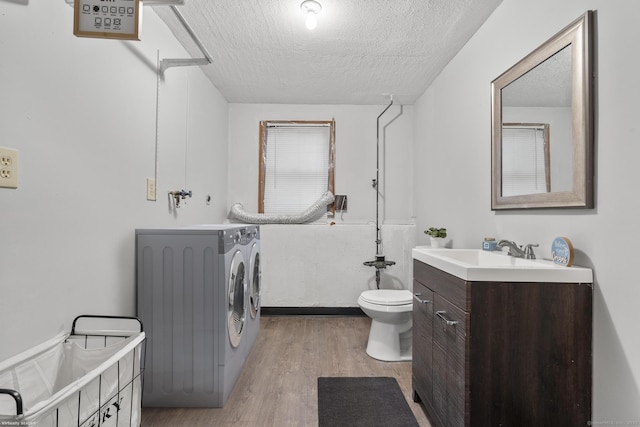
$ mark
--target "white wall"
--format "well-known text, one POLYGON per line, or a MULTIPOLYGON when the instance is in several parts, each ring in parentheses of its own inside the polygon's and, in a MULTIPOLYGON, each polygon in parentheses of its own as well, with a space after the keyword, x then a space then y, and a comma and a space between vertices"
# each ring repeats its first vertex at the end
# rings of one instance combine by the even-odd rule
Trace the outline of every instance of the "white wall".
MULTIPOLYGON (((336 154, 335 177, 335 192, 348 195, 348 212, 337 215, 335 222, 360 224, 375 221, 376 194, 371 184, 376 175, 376 119, 386 106, 316 105, 229 104, 229 205, 240 202, 248 212, 257 212, 258 192, 258 172, 259 122, 263 120, 330 120, 335 117, 335 146, 336 154)), ((381 201, 380 222, 407 224, 412 222, 412 204, 411 155, 413 136, 413 107, 394 105, 380 118, 380 177, 382 198, 385 203, 381 201)))
POLYGON ((638 127, 640 82, 637 77, 640 60, 634 49, 640 42, 637 17, 640 13, 640 3, 634 0, 609 1, 597 0, 538 1, 504 0, 489 19, 453 60, 414 106, 415 126, 414 200, 419 243, 427 241, 420 231, 429 226, 446 226, 450 231, 454 247, 478 247, 484 236, 512 239, 520 243, 539 243, 538 256, 549 257, 551 241, 557 236, 569 236, 577 250, 576 264, 593 268, 595 273, 594 306, 594 381, 593 398, 594 420, 610 423, 640 422, 640 340, 638 336, 640 289, 635 268, 637 255, 639 198, 636 189, 640 174, 637 164, 640 154, 640 131, 638 127), (584 13, 588 9, 597 10, 596 168, 596 208, 591 210, 555 210, 492 212, 490 208, 490 82, 528 53, 584 13))
MULTIPOLYGON (((357 299, 362 291, 376 289, 375 268, 363 265, 365 261, 375 260, 375 224, 359 225, 352 224, 330 225, 265 225, 261 226, 262 306, 267 307, 358 307, 357 299)), ((415 227, 411 225, 383 225, 381 230, 386 260, 397 263, 381 271, 380 289, 412 289, 412 265, 411 250, 415 245, 415 227)))
POLYGON ((0 361, 68 328, 74 316, 84 313, 135 315, 134 228, 187 223, 220 222, 226 217, 227 102, 196 67, 168 69, 160 88, 158 140, 158 202, 146 201, 146 178, 154 176, 155 165, 157 64, 158 49, 161 58, 186 57, 186 53, 150 7, 145 7, 140 42, 76 38, 73 34, 73 9, 62 0, 0 2, 0 145, 19 150, 19 189, 0 189, 0 361), (192 190, 195 196, 177 211, 170 209, 166 192, 184 188, 192 190), (205 203, 206 194, 213 196, 211 205, 205 203))
MULTIPOLYGON (((260 120, 329 120, 336 118, 336 139, 335 192, 348 195, 348 212, 339 213, 332 219, 337 225, 305 225, 263 226, 261 232, 263 306, 292 307, 356 307, 360 292, 375 286, 375 268, 363 266, 363 262, 375 259, 376 251, 376 193, 372 186, 372 179, 376 178, 376 119, 387 106, 313 105, 279 105, 229 104, 229 205, 240 202, 248 212, 257 212, 259 125, 260 120)), ((413 227, 403 227, 398 224, 412 224, 412 188, 411 171, 413 107, 394 105, 380 119, 380 201, 379 222, 383 229, 383 252, 387 258, 399 264, 384 271, 383 286, 411 288, 410 248, 416 240, 410 231, 413 227)))

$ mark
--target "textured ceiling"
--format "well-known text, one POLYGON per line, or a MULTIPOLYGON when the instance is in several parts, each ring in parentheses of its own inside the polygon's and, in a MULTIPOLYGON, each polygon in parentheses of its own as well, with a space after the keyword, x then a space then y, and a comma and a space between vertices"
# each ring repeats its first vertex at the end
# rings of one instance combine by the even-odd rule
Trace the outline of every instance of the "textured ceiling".
MULTIPOLYGON (((306 28, 299 0, 186 0, 185 4, 177 8, 211 55, 213 63, 203 67, 204 72, 230 103, 350 104, 361 105, 386 103, 391 93, 401 104, 412 104, 423 92, 488 17, 502 0, 319 0, 322 5, 317 28, 311 31, 306 28)), ((191 55, 202 58, 202 54, 169 6, 153 6, 154 11, 162 18, 191 55)))

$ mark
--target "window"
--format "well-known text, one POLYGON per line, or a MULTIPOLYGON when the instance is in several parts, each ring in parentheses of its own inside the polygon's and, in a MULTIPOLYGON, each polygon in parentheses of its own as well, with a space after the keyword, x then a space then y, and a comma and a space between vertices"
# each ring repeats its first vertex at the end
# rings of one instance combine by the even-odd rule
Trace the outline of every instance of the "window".
POLYGON ((260 121, 259 178, 259 194, 258 207, 260 213, 283 215, 289 215, 301 213, 316 201, 327 191, 334 191, 335 133, 335 121, 260 121))
POLYGON ((549 124, 511 124, 505 123, 502 130, 502 197, 530 194, 550 192, 549 124))

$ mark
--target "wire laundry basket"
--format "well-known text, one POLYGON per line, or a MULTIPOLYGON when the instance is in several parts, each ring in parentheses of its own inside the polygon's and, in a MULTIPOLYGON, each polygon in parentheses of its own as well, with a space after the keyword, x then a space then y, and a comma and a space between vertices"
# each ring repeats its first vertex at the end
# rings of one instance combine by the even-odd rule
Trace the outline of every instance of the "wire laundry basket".
POLYGON ((0 426, 79 427, 136 427, 140 425, 141 411, 142 381, 146 340, 141 321, 134 317, 83 315, 74 318, 71 333, 59 335, 0 364, 0 426))

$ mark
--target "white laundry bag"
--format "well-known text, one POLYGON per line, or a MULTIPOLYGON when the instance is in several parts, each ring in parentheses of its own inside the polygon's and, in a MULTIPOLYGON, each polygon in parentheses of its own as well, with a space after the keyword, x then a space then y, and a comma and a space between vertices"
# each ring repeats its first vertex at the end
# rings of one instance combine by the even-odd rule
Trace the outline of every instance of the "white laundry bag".
POLYGON ((0 426, 79 427, 104 427, 139 426, 141 409, 143 344, 145 340, 145 332, 138 332, 128 336, 96 335, 60 335, 0 364, 0 426))

